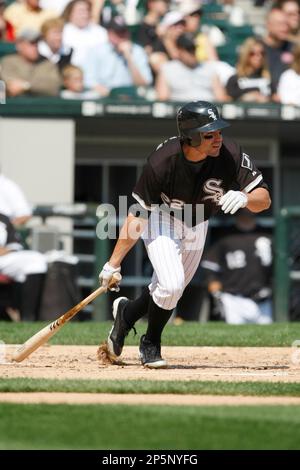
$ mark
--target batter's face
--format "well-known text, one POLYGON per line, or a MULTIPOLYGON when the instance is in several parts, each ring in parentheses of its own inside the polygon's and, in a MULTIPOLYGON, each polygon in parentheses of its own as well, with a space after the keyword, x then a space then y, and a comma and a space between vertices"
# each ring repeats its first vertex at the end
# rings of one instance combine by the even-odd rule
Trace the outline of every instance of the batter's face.
POLYGON ((223 142, 222 131, 218 130, 213 132, 201 133, 201 135, 202 141, 200 146, 201 150, 209 156, 215 157, 219 156, 220 150, 223 142))

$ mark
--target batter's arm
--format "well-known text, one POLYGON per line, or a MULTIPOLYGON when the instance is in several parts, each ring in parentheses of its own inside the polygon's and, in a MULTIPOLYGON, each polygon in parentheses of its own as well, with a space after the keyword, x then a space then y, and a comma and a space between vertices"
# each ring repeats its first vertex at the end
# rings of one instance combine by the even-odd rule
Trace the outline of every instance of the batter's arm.
POLYGON ((247 205, 246 207, 252 212, 256 213, 260 212, 269 208, 271 204, 271 199, 268 190, 264 188, 260 187, 255 189, 249 193, 247 193, 248 200, 247 205))
POLYGON ((122 227, 117 241, 108 264, 117 269, 127 254, 134 246, 140 237, 147 223, 147 219, 145 218, 137 217, 129 213, 122 227))

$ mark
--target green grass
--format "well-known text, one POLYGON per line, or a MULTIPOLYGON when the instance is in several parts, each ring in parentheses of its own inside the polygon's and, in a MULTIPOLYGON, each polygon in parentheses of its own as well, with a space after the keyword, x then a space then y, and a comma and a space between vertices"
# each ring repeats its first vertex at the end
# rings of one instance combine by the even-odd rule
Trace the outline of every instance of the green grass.
POLYGON ((38 405, 0 404, 0 449, 159 449, 195 449, 300 449, 300 406, 268 406, 263 408, 258 406, 196 407, 111 405, 38 405))
POLYGON ((174 381, 168 381, 126 380, 122 381, 104 380, 53 380, 47 379, 13 378, 8 379, 2 378, 0 384, 0 392, 66 392, 89 393, 121 393, 125 394, 129 393, 158 394, 173 393, 171 394, 220 395, 283 396, 300 396, 300 383, 285 383, 277 382, 273 383, 259 382, 228 382, 206 381, 190 381, 186 382, 174 381))
MULTIPOLYGON (((163 345, 194 346, 257 346, 261 347, 268 346, 291 346, 292 342, 300 338, 300 323, 280 323, 269 325, 230 325, 219 322, 202 323, 188 322, 180 326, 168 325, 165 330, 163 336, 163 345)), ((51 344, 64 344, 97 345, 105 339, 111 327, 111 322, 72 322, 68 324, 51 339, 51 344)), ((16 344, 22 343, 44 326, 47 323, 18 323, 0 322, 0 339, 6 343, 16 344)), ((138 336, 134 337, 133 333, 130 333, 126 341, 126 345, 137 345, 141 334, 143 334, 146 328, 146 323, 140 321, 137 325, 138 336)))

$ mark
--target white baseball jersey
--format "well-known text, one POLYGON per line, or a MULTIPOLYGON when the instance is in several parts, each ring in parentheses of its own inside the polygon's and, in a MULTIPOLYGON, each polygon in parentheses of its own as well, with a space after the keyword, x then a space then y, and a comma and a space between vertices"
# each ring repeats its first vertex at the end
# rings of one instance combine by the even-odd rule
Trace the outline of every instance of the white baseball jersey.
POLYGON ((0 213, 5 215, 11 219, 18 217, 25 216, 30 216, 32 213, 31 207, 29 205, 22 191, 17 184, 2 174, 0 174, 0 213))
POLYGON ((0 248, 6 248, 10 250, 8 253, 0 255, 0 273, 10 277, 18 282, 25 282, 27 275, 45 273, 47 270, 47 264, 45 256, 39 252, 28 250, 23 250, 23 248, 19 238, 13 226, 7 217, 1 214, 0 215, 0 248))

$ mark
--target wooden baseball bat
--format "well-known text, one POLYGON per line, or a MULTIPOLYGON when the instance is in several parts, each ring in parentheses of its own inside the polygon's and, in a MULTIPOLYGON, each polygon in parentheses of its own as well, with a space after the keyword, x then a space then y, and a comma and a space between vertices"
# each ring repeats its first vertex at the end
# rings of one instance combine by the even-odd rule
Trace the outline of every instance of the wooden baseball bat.
MULTIPOLYGON (((17 348, 12 357, 12 361, 17 362, 21 362, 33 352, 46 342, 63 327, 65 323, 69 321, 72 318, 82 309, 92 301, 98 296, 106 292, 107 288, 100 286, 88 296, 72 308, 62 315, 56 320, 51 323, 39 331, 34 335, 28 339, 25 343, 17 348)), ((120 281, 121 277, 120 273, 115 273, 110 283, 109 282, 109 287, 113 287, 116 283, 120 281)))

